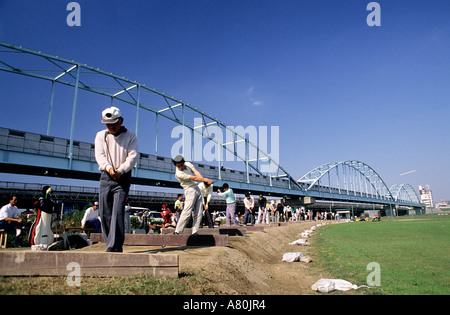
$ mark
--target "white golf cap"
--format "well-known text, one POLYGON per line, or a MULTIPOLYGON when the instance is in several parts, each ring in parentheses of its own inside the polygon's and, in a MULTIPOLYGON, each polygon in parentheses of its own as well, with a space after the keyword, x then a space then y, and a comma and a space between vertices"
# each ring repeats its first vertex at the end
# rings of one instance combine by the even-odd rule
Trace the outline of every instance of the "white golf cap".
POLYGON ((119 109, 116 107, 112 107, 105 109, 102 113, 102 118, 101 123, 106 124, 113 124, 117 122, 121 117, 121 113, 119 109))

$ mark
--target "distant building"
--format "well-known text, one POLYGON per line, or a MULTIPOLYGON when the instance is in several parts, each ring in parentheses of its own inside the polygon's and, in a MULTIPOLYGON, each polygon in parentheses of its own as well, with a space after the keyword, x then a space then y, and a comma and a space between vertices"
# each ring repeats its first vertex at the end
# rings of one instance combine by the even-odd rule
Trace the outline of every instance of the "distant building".
POLYGON ((421 201, 421 203, 425 204, 428 207, 434 207, 433 199, 432 196, 432 192, 427 184, 424 186, 419 186, 420 195, 421 201))
POLYGON ((450 210, 450 202, 448 201, 443 201, 439 202, 436 206, 438 208, 442 210, 450 210))

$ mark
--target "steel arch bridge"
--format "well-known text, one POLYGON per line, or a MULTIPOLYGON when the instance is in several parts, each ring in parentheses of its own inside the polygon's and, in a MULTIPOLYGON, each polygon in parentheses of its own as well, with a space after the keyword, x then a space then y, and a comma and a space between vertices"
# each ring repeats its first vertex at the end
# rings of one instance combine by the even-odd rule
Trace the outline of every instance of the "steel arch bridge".
POLYGON ((395 201, 399 201, 407 203, 409 202, 412 204, 420 203, 420 199, 417 194, 413 187, 410 184, 404 183, 400 184, 397 184, 393 185, 390 189, 392 196, 395 201))
MULTIPOLYGON (((83 143, 74 139, 79 91, 84 91, 109 99, 110 104, 116 106, 127 105, 135 108, 136 123, 135 131, 139 138, 142 131, 144 112, 154 115, 155 154, 142 153, 133 174, 138 183, 171 187, 178 187, 169 158, 161 157, 158 133, 161 118, 181 127, 182 141, 182 153, 187 155, 189 147, 193 148, 195 134, 207 139, 216 146, 217 158, 217 166, 196 165, 204 168, 205 175, 221 182, 226 180, 239 192, 250 192, 299 198, 310 197, 338 200, 420 207, 422 206, 411 192, 412 187, 404 184, 392 193, 397 184, 390 190, 380 176, 367 164, 357 161, 348 161, 321 165, 307 173, 297 181, 269 154, 250 135, 249 130, 230 127, 220 120, 181 100, 136 81, 78 62, 0 41, 0 70, 49 82, 50 100, 46 134, 36 134, 29 132, 0 128, 0 154, 0 164, 3 170, 10 172, 45 172, 51 176, 61 176, 88 179, 97 179, 98 172, 91 143, 83 143), (51 136, 55 91, 60 86, 67 86, 73 89, 72 112, 70 123, 70 139, 64 139, 51 136), (243 172, 225 167, 225 154, 236 158, 242 166, 243 172)), ((98 117, 98 109, 93 108, 91 114, 98 117)))
POLYGON ((377 172, 368 165, 359 161, 342 161, 344 162, 331 163, 325 164, 317 167, 312 170, 299 179, 298 182, 304 184, 306 191, 329 191, 330 193, 337 190, 338 194, 343 194, 364 197, 362 196, 383 200, 394 200, 390 191, 383 179, 379 176, 377 172))
MULTIPOLYGON (((319 196, 334 195, 344 196, 365 200, 375 200, 386 201, 387 204, 407 205, 417 207, 421 206, 420 199, 412 186, 406 183, 393 185, 389 188, 379 174, 371 167, 365 163, 360 161, 351 160, 324 164, 313 169, 299 179, 298 182, 308 195, 315 195, 319 194, 319 196)), ((335 196, 334 198, 339 199, 335 196)))

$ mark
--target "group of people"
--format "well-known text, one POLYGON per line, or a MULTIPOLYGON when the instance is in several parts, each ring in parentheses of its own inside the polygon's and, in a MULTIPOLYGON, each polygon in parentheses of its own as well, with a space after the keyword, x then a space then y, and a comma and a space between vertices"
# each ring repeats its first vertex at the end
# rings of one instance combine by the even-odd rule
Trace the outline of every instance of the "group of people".
POLYGON ((39 242, 45 238, 49 245, 53 239, 53 233, 51 233, 51 222, 52 215, 55 211, 55 204, 51 196, 52 188, 46 185, 42 189, 42 193, 38 200, 34 203, 34 207, 37 211, 35 221, 29 220, 36 214, 29 210, 22 212, 20 212, 16 205, 18 201, 18 196, 14 194, 10 195, 9 202, 0 209, 0 229, 2 229, 8 234, 14 234, 14 247, 21 247, 24 233, 24 231, 29 231, 28 236, 28 241, 33 245, 37 242, 39 242), (49 229, 50 233, 46 233, 49 229))
POLYGON ((51 187, 46 185, 42 188, 42 192, 40 197, 33 205, 36 212, 28 211, 20 212, 16 205, 18 201, 18 196, 14 194, 10 195, 9 202, 0 209, 0 229, 3 229, 6 233, 15 235, 14 242, 14 247, 21 247, 24 233, 24 231, 29 230, 28 236, 28 240, 31 245, 46 241, 48 246, 53 240, 53 233, 51 233, 51 224, 52 214, 55 213, 55 203, 51 197, 52 189, 51 187), (34 216, 36 217, 33 223, 30 219, 34 216))
POLYGON ((209 205, 211 198, 211 194, 213 190, 213 182, 211 179, 203 177, 201 173, 190 162, 186 162, 182 156, 178 154, 172 161, 176 168, 175 174, 175 178, 179 181, 180 185, 184 190, 184 198, 185 196, 184 206, 179 214, 174 234, 180 234, 188 224, 192 217, 192 234, 197 234, 201 224, 204 212, 209 227, 213 228, 214 224, 211 215, 209 205))
MULTIPOLYGON (((184 194, 178 194, 174 207, 173 211, 165 204, 162 205, 161 213, 163 220, 162 228, 176 228, 178 222, 181 214, 184 208, 184 194)), ((211 193, 206 194, 202 192, 203 199, 203 210, 201 223, 200 225, 201 227, 206 226, 209 228, 213 228, 221 225, 222 218, 218 209, 212 209, 209 205, 211 198, 211 193)), ((193 224, 193 215, 192 213, 185 228, 192 228, 193 224)), ((212 184, 210 187, 212 188, 212 184)))
POLYGON ((279 201, 272 200, 269 202, 264 196, 260 195, 257 204, 258 202, 256 209, 254 198, 247 193, 244 199, 245 213, 243 217, 243 224, 246 225, 250 223, 251 225, 263 223, 269 224, 271 222, 284 222, 306 220, 313 220, 313 212, 310 210, 306 210, 302 208, 293 208, 289 205, 284 205, 279 201))
MULTIPOLYGON (((14 194, 10 195, 9 199, 9 203, 0 208, 0 228, 8 233, 14 235, 14 247, 21 247, 23 243, 23 237, 28 231, 28 242, 32 245, 40 243, 39 237, 39 233, 46 234, 41 232, 46 229, 51 232, 51 216, 56 210, 55 203, 50 196, 51 190, 50 186, 44 186, 42 194, 40 198, 34 204, 35 211, 33 212, 28 210, 21 212, 16 205, 18 201, 18 196, 14 194), (44 220, 45 215, 49 216, 50 220, 44 220), (31 219, 35 217, 34 223, 31 219)), ((98 202, 95 202, 94 205, 86 210, 81 223, 81 228, 92 228, 96 232, 101 232, 101 224, 99 218, 98 208, 99 208, 98 202)))
MULTIPOLYGON (((122 252, 125 234, 125 207, 131 183, 131 172, 136 164, 138 155, 138 144, 136 134, 124 127, 124 119, 119 108, 111 106, 103 111, 101 123, 106 124, 106 130, 99 131, 95 138, 95 157, 101 173, 99 195, 99 208, 102 233, 106 246, 106 252, 122 252)), ((213 181, 201 175, 190 162, 185 162, 181 156, 177 156, 172 160, 176 168, 175 176, 184 190, 185 200, 183 209, 179 215, 174 234, 178 234, 182 232, 192 216, 193 224, 193 234, 198 233, 202 218, 204 201, 202 190, 212 190, 213 181), (204 183, 200 188, 199 183, 204 183)))
MULTIPOLYGON (((213 229, 214 221, 209 204, 213 188, 213 182, 210 178, 203 177, 201 173, 195 168, 191 162, 186 162, 183 156, 179 155, 172 160, 176 168, 175 176, 184 190, 185 200, 184 207, 178 220, 174 234, 181 234, 192 216, 192 235, 198 234, 202 222, 203 212, 208 226, 213 229)), ((217 194, 225 199, 226 205, 226 226, 240 226, 236 216, 236 200, 234 192, 227 183, 223 183, 222 188, 217 189, 217 194)))
MULTIPOLYGON (((120 110, 116 107, 109 107, 103 111, 101 123, 105 125, 106 129, 99 131, 95 138, 95 158, 101 172, 100 180, 99 201, 86 211, 82 221, 82 228, 92 228, 97 232, 102 232, 107 252, 122 252, 125 235, 125 207, 131 183, 131 171, 135 167, 138 156, 138 143, 136 135, 123 125, 124 121, 120 110)), ((181 198, 175 206, 175 220, 176 225, 174 234, 181 234, 191 219, 192 221, 192 233, 197 234, 201 224, 204 212, 206 223, 210 228, 214 227, 214 221, 209 204, 213 187, 213 181, 209 178, 204 177, 190 162, 184 160, 183 156, 179 155, 172 159, 175 168, 175 176, 184 190, 184 204, 181 208, 181 198)), ((274 221, 291 219, 293 212, 279 204, 275 206, 273 202, 268 205, 266 198, 260 196, 256 206, 252 197, 247 194, 244 201, 245 207, 245 213, 244 224, 249 224, 274 221)), ((226 200, 226 226, 238 226, 239 222, 236 218, 236 199, 232 189, 227 183, 217 190, 217 194, 226 200)), ((20 229, 21 219, 14 218, 15 204, 18 198, 14 197, 0 212, 0 227, 10 229, 17 230, 16 236, 20 236, 20 229)), ((171 216, 164 222, 172 224, 171 216)), ((304 213, 308 218, 312 215, 304 213)))
MULTIPOLYGON (((82 221, 82 228, 92 227, 97 231, 101 231, 106 245, 106 252, 122 252, 125 235, 125 207, 131 183, 131 172, 136 164, 138 156, 138 143, 136 135, 123 125, 124 121, 120 109, 112 106, 103 111, 101 123, 105 125, 106 129, 99 131, 95 138, 95 158, 101 172, 100 180, 99 201, 91 208, 86 211, 82 221)), ((213 181, 203 176, 190 162, 186 162, 180 155, 173 158, 173 163, 176 167, 175 176, 184 190, 185 201, 181 211, 177 211, 175 234, 181 234, 191 218, 192 220, 192 233, 197 234, 201 224, 204 211, 208 226, 214 226, 209 207, 213 185, 213 181)), ((225 198, 227 205, 227 212, 226 219, 227 225, 238 225, 235 215, 236 203, 233 190, 225 183, 222 188, 217 191, 219 195, 225 198)), ((10 214, 17 200, 15 198, 10 201, 10 206, 5 206, 0 215, 0 223, 3 228, 16 229, 18 234, 21 221, 10 214)))

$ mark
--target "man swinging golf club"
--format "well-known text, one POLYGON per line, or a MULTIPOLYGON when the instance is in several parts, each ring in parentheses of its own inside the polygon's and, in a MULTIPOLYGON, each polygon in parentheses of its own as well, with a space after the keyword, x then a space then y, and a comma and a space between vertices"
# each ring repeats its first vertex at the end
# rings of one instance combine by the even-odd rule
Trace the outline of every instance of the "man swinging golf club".
POLYGON ((178 234, 182 233, 192 214, 193 216, 193 225, 192 234, 197 234, 202 220, 203 208, 203 201, 202 194, 196 182, 203 182, 209 185, 213 184, 212 180, 208 178, 204 178, 195 168, 190 162, 185 162, 183 156, 178 155, 172 160, 176 168, 175 177, 180 183, 185 192, 185 204, 176 227, 174 234, 178 234))

